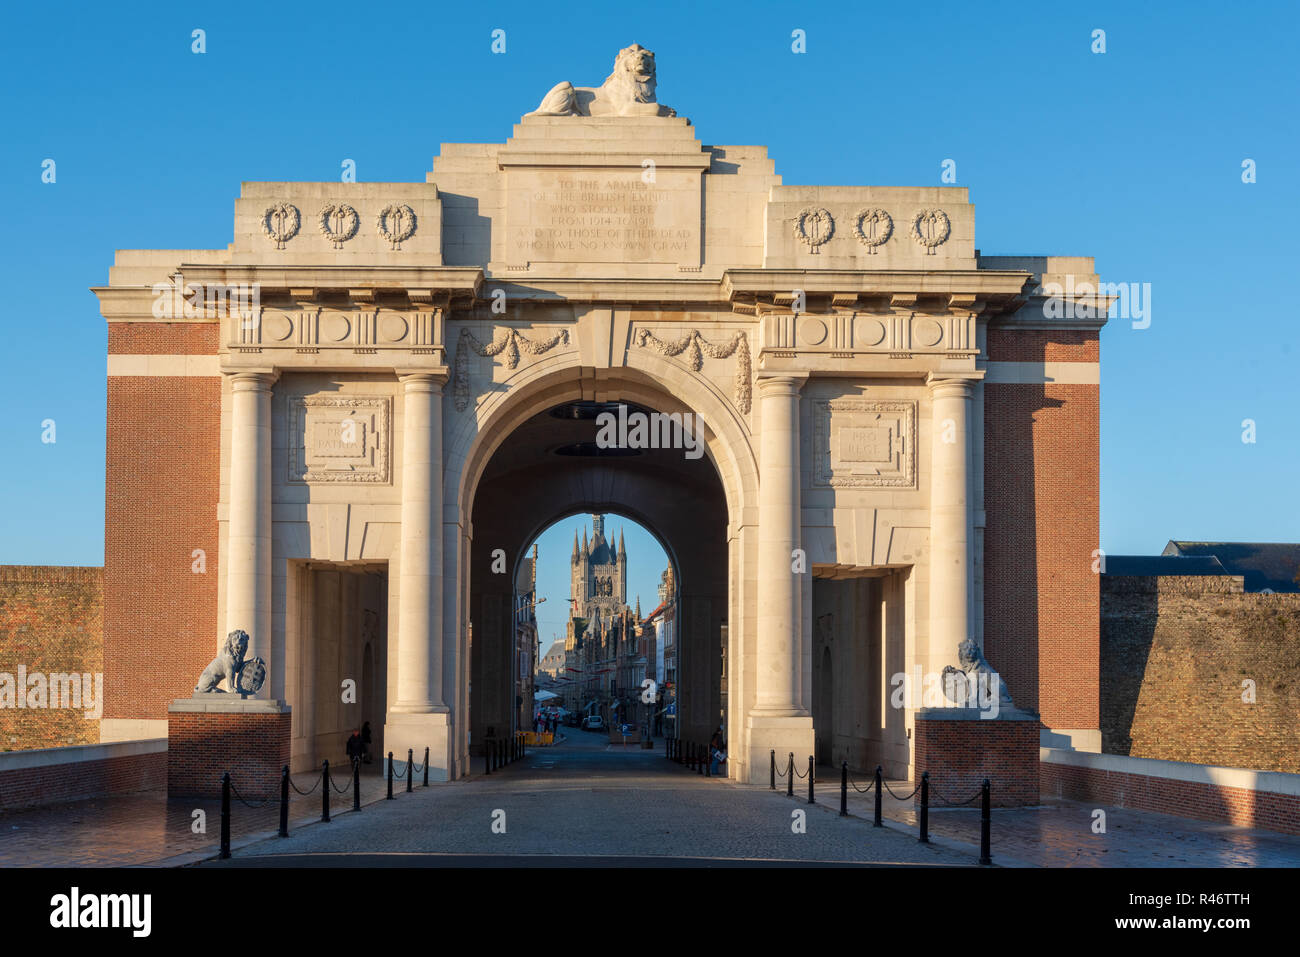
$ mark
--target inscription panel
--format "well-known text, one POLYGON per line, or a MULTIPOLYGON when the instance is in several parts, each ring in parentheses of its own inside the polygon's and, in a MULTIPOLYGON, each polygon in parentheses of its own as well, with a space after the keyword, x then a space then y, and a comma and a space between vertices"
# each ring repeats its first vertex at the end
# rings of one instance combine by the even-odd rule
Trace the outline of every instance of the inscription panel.
POLYGON ((289 481, 301 483, 386 483, 390 482, 389 428, 391 399, 379 396, 296 396, 289 399, 290 436, 288 461, 289 481))
POLYGON ((508 174, 508 200, 505 236, 505 260, 513 265, 534 262, 665 263, 699 266, 701 177, 697 171, 657 169, 654 182, 644 182, 640 168, 632 170, 586 169, 569 170, 511 169, 508 174))
POLYGON ((815 401, 813 409, 814 422, 813 451, 815 457, 814 484, 825 487, 915 487, 915 430, 916 406, 914 402, 841 398, 815 401))

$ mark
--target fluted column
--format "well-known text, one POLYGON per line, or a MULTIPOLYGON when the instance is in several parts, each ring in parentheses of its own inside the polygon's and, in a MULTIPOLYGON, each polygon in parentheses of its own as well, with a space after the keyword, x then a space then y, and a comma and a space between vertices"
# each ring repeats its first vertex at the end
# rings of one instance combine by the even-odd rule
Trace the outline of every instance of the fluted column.
MULTIPOLYGON (((271 408, 272 387, 278 376, 276 372, 241 372, 230 374, 231 396, 231 436, 227 551, 225 557, 226 579, 226 633, 240 628, 249 634, 248 657, 262 656, 272 668, 271 657, 271 408)), ((255 697, 268 697, 270 689, 269 681, 255 697)))
POLYGON ((404 387, 404 406, 399 615, 397 659, 397 699, 391 710, 397 713, 415 714, 447 711, 442 695, 442 628, 441 611, 442 589, 442 390, 446 374, 417 373, 399 377, 404 387))
POLYGON ((932 438, 930 528, 930 653, 929 670, 939 673, 945 665, 957 665, 959 644, 971 635, 968 615, 971 571, 968 559, 968 538, 970 523, 968 492, 970 462, 968 424, 973 384, 968 378, 931 378, 928 383, 932 401, 932 438))
POLYGON ((800 581, 793 569, 793 552, 800 542, 799 398, 804 376, 772 376, 757 379, 761 411, 758 544, 757 635, 758 663, 754 712, 774 716, 790 716, 806 714, 800 705, 800 581))

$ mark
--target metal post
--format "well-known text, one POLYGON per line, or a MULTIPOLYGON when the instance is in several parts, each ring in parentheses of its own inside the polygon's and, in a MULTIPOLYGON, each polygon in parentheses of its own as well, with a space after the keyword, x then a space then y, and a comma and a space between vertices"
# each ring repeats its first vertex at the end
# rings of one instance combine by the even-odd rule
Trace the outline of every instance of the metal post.
POLYGON ((882 827, 882 801, 883 779, 882 768, 878 765, 875 772, 875 804, 874 811, 873 826, 878 827, 882 827))
POLYGON ((287 764, 282 770, 279 833, 279 837, 288 837, 289 784, 290 780, 289 768, 287 764))
POLYGON ((775 752, 773 748, 770 752, 770 790, 775 790, 775 781, 776 777, 775 762, 775 752))
POLYGON ((353 792, 354 796, 353 805, 353 811, 358 813, 361 809, 360 794, 360 757, 354 757, 352 762, 353 764, 353 792))
POLYGON ((429 747, 426 746, 424 757, 423 785, 426 789, 429 785, 429 747))
POLYGON ((921 804, 919 820, 920 829, 919 842, 924 843, 929 843, 928 830, 929 790, 928 771, 922 773, 921 788, 921 804))
POLYGON ((223 774, 222 781, 220 823, 220 859, 227 859, 231 856, 230 847, 230 805, 231 783, 230 774, 227 772, 223 774))
POLYGON ((981 813, 981 843, 979 864, 984 865, 991 865, 990 841, 991 823, 991 788, 990 781, 986 778, 982 782, 981 813))
POLYGON ((793 797, 793 781, 794 777, 793 772, 793 754, 791 751, 788 758, 787 781, 787 797, 793 797))
POLYGON ((842 763, 841 794, 841 801, 840 816, 848 816, 847 807, 848 779, 848 771, 847 762, 845 759, 842 763))
POLYGON ((702 749, 697 747, 696 751, 697 759, 697 774, 704 775, 708 764, 708 756, 707 749, 702 749))
POLYGON ((413 771, 413 749, 408 747, 408 758, 406 772, 406 793, 412 793, 413 771))
POLYGON ((330 822, 330 792, 329 763, 326 759, 323 764, 322 799, 322 813, 321 822, 330 822))
POLYGON ((388 751, 387 784, 387 800, 393 800, 393 751, 388 751))
POLYGON ((814 755, 809 755, 808 764, 808 804, 815 804, 814 792, 815 770, 814 759, 814 755))
POLYGON ((489 741, 485 740, 484 745, 485 774, 490 774, 492 769, 491 766, 491 749, 489 741))

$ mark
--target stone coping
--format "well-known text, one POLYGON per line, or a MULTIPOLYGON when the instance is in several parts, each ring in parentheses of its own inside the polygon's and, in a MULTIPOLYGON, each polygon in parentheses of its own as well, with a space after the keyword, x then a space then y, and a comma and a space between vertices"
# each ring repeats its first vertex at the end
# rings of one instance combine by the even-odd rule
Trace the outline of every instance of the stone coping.
POLYGON ((1040 762, 1077 767, 1085 769, 1130 774, 1260 792, 1267 792, 1300 797, 1300 774, 1223 767, 1155 759, 1048 748, 1040 748, 1040 762))
POLYGON ((242 698, 232 693, 208 693, 185 698, 174 699, 168 709, 169 713, 215 713, 238 714, 281 714, 290 712, 290 706, 282 699, 272 699, 242 698))
POLYGON ((0 752, 0 772, 66 764, 75 764, 155 753, 166 752, 168 743, 166 737, 123 741, 98 744, 71 746, 10 752, 0 752))
POLYGON ((1040 721, 1039 716, 1016 708, 1002 708, 995 718, 984 717, 984 712, 977 708, 928 708, 918 709, 915 713, 916 720, 946 720, 977 721, 988 723, 999 721, 1040 721))

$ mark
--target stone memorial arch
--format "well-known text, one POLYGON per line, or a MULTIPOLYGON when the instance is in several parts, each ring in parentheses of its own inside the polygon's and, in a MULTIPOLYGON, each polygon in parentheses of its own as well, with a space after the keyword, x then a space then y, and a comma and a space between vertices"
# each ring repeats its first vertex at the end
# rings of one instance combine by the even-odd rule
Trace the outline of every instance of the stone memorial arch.
POLYGON ((511 575, 491 571, 495 549, 514 560, 549 521, 584 510, 619 510, 651 527, 681 563, 684 725, 704 737, 716 718, 720 636, 725 628, 730 776, 765 781, 771 751, 821 758, 959 784, 991 772, 1022 783, 1003 800, 1036 800, 1038 741, 1098 749, 1097 582, 1098 340, 1107 305, 1086 257, 985 257, 975 248, 974 211, 965 188, 787 186, 763 147, 702 145, 690 120, 656 102, 654 54, 637 47, 622 51, 605 85, 520 92, 544 100, 501 144, 444 144, 424 183, 246 183, 235 205, 234 240, 226 250, 120 251, 98 298, 109 327, 104 741, 168 732, 174 766, 214 735, 242 735, 248 768, 302 767, 336 755, 361 714, 383 715, 376 748, 430 753, 435 778, 468 774, 472 732, 509 721, 509 647, 511 575), (580 402, 693 416, 705 454, 655 448, 640 456, 556 455, 595 436, 553 412, 580 402), (226 633, 240 627, 268 673, 257 695, 218 704, 184 697, 226 633), (943 691, 956 675, 1000 680, 1016 706, 982 713, 943 691), (368 701, 345 700, 350 678, 368 701))

